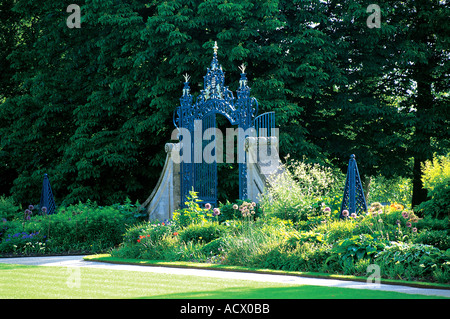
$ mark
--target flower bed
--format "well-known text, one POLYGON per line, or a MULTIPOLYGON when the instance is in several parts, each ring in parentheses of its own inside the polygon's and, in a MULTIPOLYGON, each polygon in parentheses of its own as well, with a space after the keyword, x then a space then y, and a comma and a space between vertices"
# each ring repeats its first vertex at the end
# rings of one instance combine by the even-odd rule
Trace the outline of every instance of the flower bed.
MULTIPOLYGON (((188 208, 176 212, 174 219, 162 222, 144 223, 129 228, 124 237, 124 242, 110 253, 114 257, 174 261, 187 261, 295 271, 311 271, 363 276, 367 274, 368 265, 378 264, 383 278, 430 281, 444 283, 450 283, 450 246, 443 244, 438 248, 424 242, 421 233, 436 231, 430 218, 420 219, 411 211, 398 204, 384 207, 377 203, 371 206, 367 215, 348 217, 344 220, 339 220, 328 207, 324 207, 319 215, 310 217, 305 221, 294 222, 271 216, 263 216, 259 205, 243 201, 221 205, 216 212, 228 211, 230 219, 222 220, 209 205, 202 209, 196 202, 196 194, 192 192, 188 208)), ((441 227, 448 219, 435 223, 441 227)), ((448 238, 448 232, 444 235, 448 238)))

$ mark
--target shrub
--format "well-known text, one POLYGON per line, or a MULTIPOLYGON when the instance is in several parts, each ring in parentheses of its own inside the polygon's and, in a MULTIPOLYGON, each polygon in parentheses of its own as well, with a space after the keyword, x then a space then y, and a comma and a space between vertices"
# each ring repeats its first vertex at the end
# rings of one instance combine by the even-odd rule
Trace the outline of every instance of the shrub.
POLYGON ((444 252, 433 246, 421 244, 413 244, 398 242, 391 242, 390 246, 388 246, 382 251, 375 256, 375 262, 380 265, 382 273, 387 275, 392 278, 406 278, 410 280, 427 276, 434 276, 436 279, 436 273, 441 280, 450 280, 450 277, 445 277, 450 274, 450 249, 444 252))
POLYGON ((442 230, 424 230, 417 234, 417 235, 414 239, 414 243, 419 243, 429 245, 431 245, 441 250, 446 250, 450 248, 450 236, 448 235, 448 231, 442 230))
POLYGON ((327 243, 334 243, 339 240, 351 237, 354 233, 355 229, 357 225, 356 223, 349 219, 350 220, 329 220, 325 222, 314 228, 315 232, 324 234, 324 238, 327 243))
POLYGON ((284 223, 277 219, 271 219, 263 220, 259 219, 258 221, 249 224, 240 222, 243 227, 235 226, 235 232, 230 232, 226 239, 226 258, 224 262, 232 265, 255 266, 259 265, 261 261, 261 257, 282 243, 290 237, 290 233, 295 230, 288 223, 284 223))
POLYGON ((449 230, 450 228, 450 218, 446 217, 442 219, 437 219, 430 216, 426 216, 422 219, 419 219, 418 224, 418 228, 422 229, 435 230, 449 230))
POLYGON ((0 196, 0 221, 4 219, 4 220, 11 221, 15 219, 19 219, 23 214, 21 211, 21 207, 16 205, 12 197, 10 197, 0 196))
POLYGON ((295 222, 306 220, 308 216, 320 214, 322 210, 322 203, 325 198, 334 198, 335 196, 338 175, 328 168, 315 164, 308 164, 303 162, 291 161, 284 165, 284 169, 281 174, 272 176, 269 180, 269 185, 262 196, 261 205, 266 214, 280 218, 293 220, 295 222))
POLYGON ((190 241, 208 243, 213 240, 218 238, 225 233, 226 227, 213 222, 207 222, 203 224, 192 224, 179 231, 180 240, 181 238, 185 243, 190 241))
POLYGON ((402 177, 387 178, 380 175, 370 178, 370 190, 368 194, 366 194, 368 197, 368 202, 390 202, 411 203, 412 193, 412 181, 410 178, 402 177))
POLYGON ((132 204, 130 199, 127 197, 122 205, 118 203, 112 205, 113 208, 117 210, 122 214, 124 218, 124 222, 129 225, 148 220, 148 212, 140 204, 137 200, 135 204, 132 204))
POLYGON ((140 257, 144 259, 159 260, 179 260, 174 252, 179 245, 177 237, 172 234, 164 234, 163 236, 157 239, 153 239, 149 236, 142 236, 139 240, 138 246, 142 246, 140 248, 141 253, 140 257))
POLYGON ((220 237, 220 238, 215 239, 204 245, 201 249, 202 253, 209 257, 221 255, 225 253, 226 242, 225 238, 220 237))
POLYGON ((331 256, 327 259, 326 263, 331 262, 337 262, 345 268, 345 265, 350 265, 362 259, 369 259, 373 260, 376 253, 380 252, 384 249, 386 242, 382 240, 375 238, 370 235, 366 234, 359 235, 355 235, 349 238, 344 239, 340 240, 334 244, 331 250, 331 256))
POLYGON ((41 228, 49 240, 49 245, 53 248, 62 251, 78 250, 97 251, 101 251, 119 244, 122 239, 122 235, 125 231, 125 217, 116 209, 111 206, 103 207, 99 207, 94 203, 87 202, 69 206, 68 208, 62 208, 57 214, 34 217, 35 221, 37 219, 41 221, 41 228))
POLYGON ((431 199, 419 205, 418 209, 424 212, 424 214, 442 218, 446 216, 450 217, 450 154, 443 156, 434 156, 432 161, 426 161, 422 167, 422 181, 424 186, 428 191, 428 195, 431 199))
MULTIPOLYGON (((32 216, 29 220, 21 218, 21 220, 2 222, 0 230, 2 253, 14 253, 10 245, 6 244, 6 238, 20 232, 30 233, 39 233, 46 245, 45 253, 78 252, 101 252, 111 248, 121 243, 127 224, 135 222, 138 218, 129 215, 116 205, 103 207, 99 206, 96 203, 88 202, 59 208, 56 214, 48 215, 38 215, 32 216)), ((21 253, 19 250, 14 252, 21 253)))

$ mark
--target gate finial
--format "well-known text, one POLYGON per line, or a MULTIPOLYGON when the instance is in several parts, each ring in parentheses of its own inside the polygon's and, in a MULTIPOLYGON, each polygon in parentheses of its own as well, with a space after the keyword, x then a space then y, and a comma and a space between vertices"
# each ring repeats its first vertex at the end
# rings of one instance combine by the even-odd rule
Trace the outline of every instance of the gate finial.
POLYGON ((241 73, 245 73, 246 67, 244 63, 238 67, 241 72, 241 73))
POLYGON ((213 49, 214 49, 214 54, 217 54, 218 48, 217 41, 215 41, 213 49))

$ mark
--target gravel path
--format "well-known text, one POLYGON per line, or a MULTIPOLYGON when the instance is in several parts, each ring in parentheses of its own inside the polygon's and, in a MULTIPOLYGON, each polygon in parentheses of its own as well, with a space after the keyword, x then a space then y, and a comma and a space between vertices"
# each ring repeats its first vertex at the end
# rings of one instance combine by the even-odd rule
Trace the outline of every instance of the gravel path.
POLYGON ((201 269, 183 268, 177 268, 154 266, 126 265, 82 260, 84 256, 49 256, 47 257, 30 257, 8 258, 0 258, 0 263, 45 266, 74 267, 87 267, 105 269, 132 271, 141 271, 148 272, 186 275, 207 277, 224 278, 269 282, 286 283, 296 285, 310 285, 347 288, 368 289, 374 289, 386 291, 392 291, 411 294, 433 295, 446 297, 450 298, 450 290, 440 289, 417 288, 405 286, 381 284, 379 285, 362 282, 338 280, 334 279, 308 278, 289 275, 281 275, 239 272, 201 269))

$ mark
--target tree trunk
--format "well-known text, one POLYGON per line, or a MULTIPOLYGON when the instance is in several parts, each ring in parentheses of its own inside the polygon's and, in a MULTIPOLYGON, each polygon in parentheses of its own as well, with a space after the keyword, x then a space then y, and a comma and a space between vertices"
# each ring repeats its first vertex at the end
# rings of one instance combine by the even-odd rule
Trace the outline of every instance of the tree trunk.
POLYGON ((362 183, 363 183, 363 189, 366 201, 368 208, 370 205, 370 204, 368 200, 369 197, 370 187, 372 177, 367 175, 364 175, 362 183))
POLYGON ((414 158, 413 177, 413 187, 412 202, 412 206, 413 208, 423 202, 427 200, 427 190, 423 188, 423 184, 421 178, 422 173, 421 172, 421 164, 425 161, 422 161, 417 157, 414 158))

